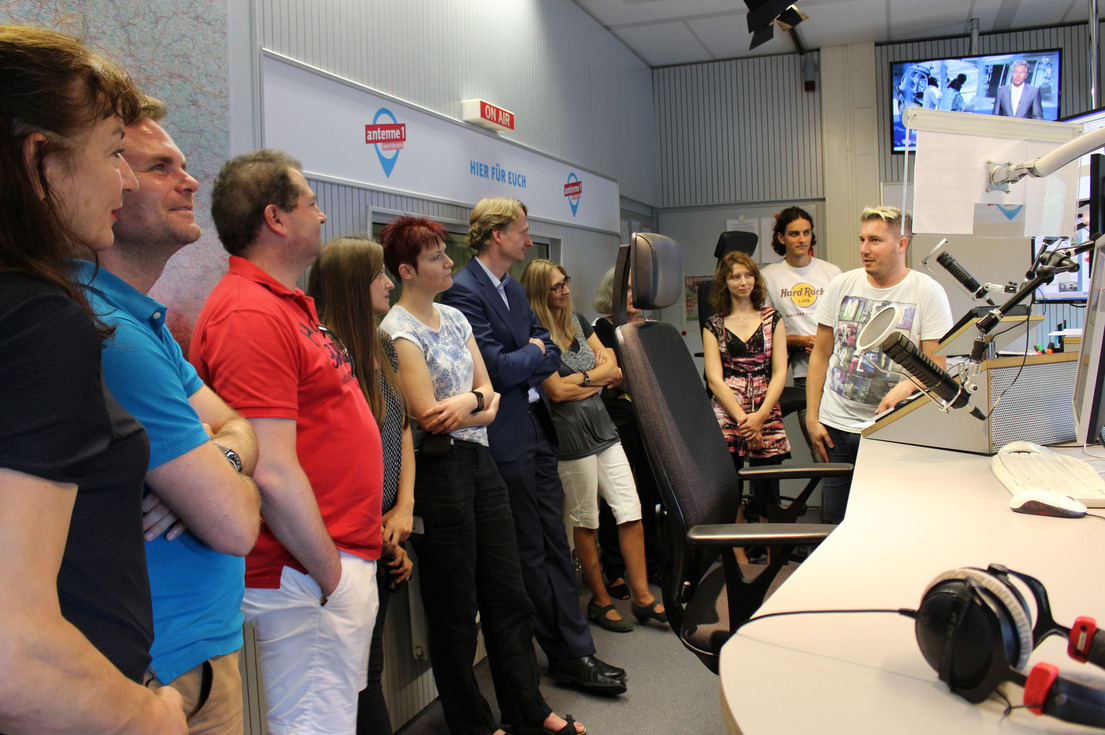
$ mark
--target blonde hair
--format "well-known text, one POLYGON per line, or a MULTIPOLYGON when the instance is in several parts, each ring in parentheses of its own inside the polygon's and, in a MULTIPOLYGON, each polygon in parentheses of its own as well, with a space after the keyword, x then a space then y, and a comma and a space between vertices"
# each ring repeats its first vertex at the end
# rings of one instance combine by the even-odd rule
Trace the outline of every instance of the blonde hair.
MULTIPOLYGON (((386 412, 386 403, 377 383, 377 369, 403 406, 405 401, 400 385, 379 337, 372 308, 371 284, 383 270, 383 249, 378 243, 361 236, 337 237, 328 242, 321 256, 310 272, 308 290, 315 302, 320 321, 334 333, 349 352, 360 387, 378 423, 382 425, 386 412)), ((408 420, 404 406, 404 427, 408 420)))
POLYGON ((525 290, 531 306, 540 323, 548 329, 553 340, 562 351, 568 351, 572 343, 580 333, 572 318, 574 313, 570 296, 567 305, 558 316, 554 316, 548 305, 549 288, 553 271, 558 269, 567 279, 567 274, 563 267, 547 259, 535 259, 526 266, 521 278, 521 282, 525 290))
POLYGON ((519 218, 519 211, 523 214, 529 213, 526 207, 520 200, 506 197, 487 197, 477 202, 470 215, 470 225, 467 235, 467 241, 469 246, 478 253, 483 252, 487 247, 493 232, 507 227, 519 218))
POLYGON ((884 221, 889 228, 897 232, 899 236, 904 236, 909 239, 913 237, 912 224, 912 217, 910 213, 903 213, 899 208, 890 206, 881 206, 877 207, 865 207, 861 215, 861 223, 876 219, 884 221))

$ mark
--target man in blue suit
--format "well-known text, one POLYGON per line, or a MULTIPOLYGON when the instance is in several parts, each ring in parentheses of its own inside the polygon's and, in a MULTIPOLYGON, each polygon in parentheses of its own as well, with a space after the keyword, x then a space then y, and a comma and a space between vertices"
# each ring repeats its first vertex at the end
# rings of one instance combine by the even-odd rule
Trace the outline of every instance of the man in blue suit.
POLYGON ((522 285, 507 275, 511 265, 522 262, 531 245, 526 206, 516 199, 498 197, 482 199, 471 212, 468 242, 477 255, 455 275, 452 287, 442 296, 442 302, 460 310, 468 319, 496 391, 502 395, 497 419, 487 428, 490 449, 508 489, 526 587, 536 611, 536 638, 548 659, 554 680, 597 693, 616 695, 626 692, 625 671, 596 659, 593 640, 579 604, 579 594, 563 522, 563 496, 553 444, 556 438, 542 381, 560 368, 560 351, 532 311, 522 285))
POLYGON ((1034 119, 1043 119, 1039 88, 1025 83, 1028 73, 1028 63, 1021 58, 1013 62, 1011 69, 1011 84, 1004 85, 998 88, 993 111, 994 115, 1034 119))

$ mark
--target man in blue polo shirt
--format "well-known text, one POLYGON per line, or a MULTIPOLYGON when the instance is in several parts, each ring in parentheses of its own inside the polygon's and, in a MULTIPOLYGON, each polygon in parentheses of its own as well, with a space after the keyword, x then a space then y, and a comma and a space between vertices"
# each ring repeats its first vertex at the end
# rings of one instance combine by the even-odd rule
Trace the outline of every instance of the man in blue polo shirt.
POLYGON ((155 638, 151 653, 155 685, 171 685, 182 693, 192 735, 242 733, 243 724, 238 652, 242 645, 244 560, 258 536, 260 495, 250 476, 257 460, 257 442, 250 425, 201 382, 165 324, 165 306, 146 295, 172 254, 201 236, 192 212, 197 181, 186 172, 184 156, 157 121, 164 117, 165 104, 149 98, 139 120, 126 127, 124 156, 141 185, 125 195, 117 216, 114 247, 99 255, 99 268, 80 260, 75 266, 95 311, 116 331, 103 350, 104 379, 117 401, 144 424, 150 437, 151 453, 143 509, 146 519, 147 559, 153 603, 155 638))

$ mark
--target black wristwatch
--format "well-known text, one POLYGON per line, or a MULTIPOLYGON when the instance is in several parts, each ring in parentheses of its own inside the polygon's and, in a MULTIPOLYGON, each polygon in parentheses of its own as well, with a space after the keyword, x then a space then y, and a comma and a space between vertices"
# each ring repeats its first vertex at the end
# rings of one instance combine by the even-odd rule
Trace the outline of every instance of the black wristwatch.
POLYGON ((236 472, 241 473, 243 466, 240 456, 232 449, 216 444, 216 447, 221 450, 228 461, 234 468, 236 472))
POLYGON ((472 412, 472 414, 476 414, 482 412, 485 408, 485 404, 484 397, 482 392, 474 390, 470 392, 477 397, 477 407, 472 412))
POLYGON ((583 378, 583 384, 582 382, 583 387, 590 387, 591 381, 589 373, 585 371, 582 372, 583 378))

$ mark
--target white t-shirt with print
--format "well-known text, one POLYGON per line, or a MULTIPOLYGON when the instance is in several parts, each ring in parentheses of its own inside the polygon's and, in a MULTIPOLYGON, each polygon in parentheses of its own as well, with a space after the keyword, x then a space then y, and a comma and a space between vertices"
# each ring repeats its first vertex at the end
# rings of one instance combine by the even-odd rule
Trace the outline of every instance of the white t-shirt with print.
POLYGON ((818 416, 821 424, 857 434, 875 416, 880 401, 900 380, 900 367, 878 349, 858 354, 855 349, 857 336, 873 315, 886 306, 897 305, 903 314, 896 327, 919 347, 922 341, 942 338, 953 324, 948 298, 942 287, 931 277, 913 270, 898 284, 882 290, 870 285, 865 271, 861 268, 843 274, 832 281, 820 301, 816 314, 817 322, 833 328, 834 339, 818 416))
MULTIPOLYGON (((787 335, 811 336, 816 334, 817 322, 815 315, 817 306, 833 278, 841 274, 840 268, 824 260, 813 258, 807 266, 800 268, 793 267, 784 260, 766 266, 761 270, 767 289, 768 301, 783 318, 787 335)), ((791 353, 790 363, 794 370, 794 378, 803 378, 807 374, 809 358, 808 353, 803 351, 791 353)))

